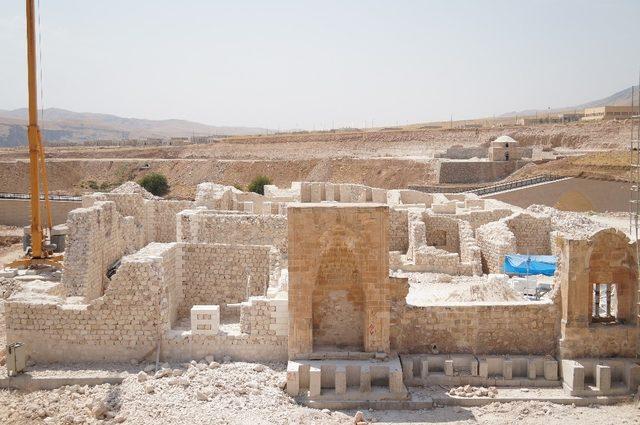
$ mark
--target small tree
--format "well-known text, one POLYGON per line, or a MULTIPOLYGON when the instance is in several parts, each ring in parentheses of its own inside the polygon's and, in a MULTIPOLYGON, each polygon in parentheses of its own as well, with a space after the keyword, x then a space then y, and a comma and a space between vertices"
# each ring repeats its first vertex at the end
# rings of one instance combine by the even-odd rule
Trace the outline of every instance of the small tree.
POLYGON ((248 191, 264 195, 264 186, 272 183, 270 178, 266 176, 260 175, 255 177, 247 187, 248 191))
POLYGON ((162 196, 166 194, 169 190, 169 185, 167 180, 165 176, 161 174, 157 173, 151 173, 144 176, 139 182, 140 186, 141 186, 149 192, 157 196, 162 196))

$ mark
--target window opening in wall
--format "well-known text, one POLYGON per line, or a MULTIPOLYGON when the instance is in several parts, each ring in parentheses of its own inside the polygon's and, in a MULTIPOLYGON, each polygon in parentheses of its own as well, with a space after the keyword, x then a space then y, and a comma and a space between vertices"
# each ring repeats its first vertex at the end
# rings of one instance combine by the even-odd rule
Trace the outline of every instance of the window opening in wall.
POLYGON ((615 284, 601 284, 593 284, 592 303, 592 322, 599 323, 608 323, 617 321, 617 293, 615 284))
POLYGON ((505 152, 505 160, 507 160, 508 162, 509 158, 509 153, 507 152, 505 152))

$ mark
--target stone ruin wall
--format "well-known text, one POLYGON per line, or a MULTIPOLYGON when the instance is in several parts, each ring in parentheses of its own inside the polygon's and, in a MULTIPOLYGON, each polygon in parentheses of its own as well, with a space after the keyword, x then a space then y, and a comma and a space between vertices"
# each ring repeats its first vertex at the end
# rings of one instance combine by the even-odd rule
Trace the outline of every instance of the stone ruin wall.
POLYGON ((560 252, 559 266, 556 276, 562 295, 562 318, 559 345, 560 355, 567 358, 602 357, 635 357, 640 343, 638 292, 638 274, 635 242, 631 242, 626 234, 614 229, 605 229, 593 234, 587 239, 575 239, 565 236, 557 238, 560 252), (592 322, 593 283, 616 283, 616 321, 608 324, 592 322))
POLYGON ((178 300, 171 296, 171 287, 177 285, 176 272, 176 260, 177 248, 175 244, 152 244, 135 254, 123 258, 122 263, 102 297, 93 300, 88 304, 65 304, 63 298, 46 296, 44 300, 33 302, 29 300, 17 300, 6 303, 7 331, 7 342, 23 341, 31 357, 37 361, 82 361, 103 360, 116 361, 142 357, 155 348, 161 333, 158 323, 168 328, 177 311, 178 300))
POLYGON ((409 244, 408 237, 408 210, 389 208, 389 251, 397 251, 406 252, 409 244))
POLYGON ((91 195, 84 196, 82 201, 83 207, 87 207, 98 201, 111 201, 115 203, 116 209, 123 217, 132 216, 143 238, 139 244, 140 248, 150 242, 176 242, 176 213, 193 207, 194 202, 183 200, 146 199, 141 195, 137 193, 96 193, 91 195))
POLYGON ((434 154, 434 158, 464 159, 481 158, 485 158, 488 156, 489 148, 485 146, 475 146, 467 147, 460 145, 453 145, 445 150, 445 151, 434 154))
POLYGON ((541 302, 461 303, 436 304, 423 307, 408 305, 405 300, 409 289, 407 278, 390 278, 391 288, 391 348, 402 353, 469 353, 477 355, 486 354, 555 354, 559 329, 559 298, 541 302))
POLYGON ((508 176, 527 163, 523 161, 439 161, 436 170, 437 181, 441 184, 466 184, 494 182, 502 179, 508 176))
POLYGON ((551 255, 552 251, 552 229, 550 217, 538 216, 526 213, 516 213, 506 218, 480 226, 476 231, 477 242, 481 249, 483 269, 484 273, 502 273, 505 255, 510 254, 551 255))
POLYGON ((67 248, 65 254, 65 267, 63 273, 62 281, 69 296, 84 296, 91 300, 101 296, 103 292, 103 287, 107 282, 105 272, 109 266, 126 254, 130 254, 141 247, 143 238, 141 231, 135 224, 133 217, 122 217, 116 210, 116 205, 112 202, 99 201, 87 208, 79 208, 71 211, 68 216, 67 223, 69 231, 67 238, 67 248))
MULTIPOLYGON (((17 341, 24 342, 32 359, 45 362, 113 361, 126 361, 133 358, 141 359, 154 353, 160 342, 162 359, 185 360, 198 353, 200 357, 214 353, 219 356, 228 354, 242 360, 285 360, 287 339, 282 333, 282 307, 276 313, 276 308, 282 300, 268 300, 264 302, 270 314, 265 315, 264 308, 254 308, 252 299, 241 310, 241 323, 253 323, 248 332, 238 334, 196 335, 170 329, 179 317, 179 309, 186 304, 185 297, 199 290, 192 291, 193 278, 182 259, 182 251, 190 244, 170 243, 152 243, 134 254, 125 257, 102 297, 92 300, 87 304, 68 304, 64 297, 42 295, 40 299, 16 299, 6 304, 7 336, 9 343, 17 341)), ((243 253, 254 248, 264 251, 265 247, 226 247, 243 253)), ((267 254, 269 263, 274 264, 273 254, 267 254)))
POLYGON ((516 249, 518 254, 543 255, 547 255, 551 254, 550 234, 552 229, 550 217, 536 216, 525 213, 518 213, 504 220, 510 230, 514 235, 516 239, 516 249))
POLYGON ((422 220, 425 224, 426 232, 426 244, 449 252, 456 253, 460 252, 459 227, 459 222, 455 216, 451 216, 431 215, 426 212, 422 214, 422 220))
POLYGON ((243 302, 250 296, 256 296, 265 295, 271 278, 279 277, 278 251, 269 246, 246 245, 206 244, 184 244, 182 250, 182 272, 184 299, 179 308, 179 315, 183 317, 188 315, 192 305, 220 305, 222 315, 226 314, 226 304, 243 302))
POLYGON ((476 230, 476 239, 481 251, 482 267, 484 273, 502 273, 505 254, 516 253, 516 238, 503 220, 483 225, 476 230))
POLYGON ((287 217, 279 215, 260 215, 252 214, 202 210, 186 210, 178 213, 178 224, 177 233, 179 242, 236 244, 245 245, 274 245, 285 257, 287 252, 287 217))

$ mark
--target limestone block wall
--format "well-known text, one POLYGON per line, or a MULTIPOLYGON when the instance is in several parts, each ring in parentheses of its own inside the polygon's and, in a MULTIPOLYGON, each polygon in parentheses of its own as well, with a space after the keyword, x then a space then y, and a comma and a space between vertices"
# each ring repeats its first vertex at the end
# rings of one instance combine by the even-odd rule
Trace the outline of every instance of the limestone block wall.
POLYGON ((464 275, 481 275, 482 271, 481 250, 475 238, 471 226, 468 222, 460 220, 458 230, 459 230, 460 252, 460 265, 459 274, 464 275))
POLYGON ((422 216, 426 229, 426 241, 427 245, 442 249, 453 253, 457 253, 460 251, 459 228, 459 221, 457 218, 443 215, 433 215, 425 212, 422 216))
POLYGON ((153 243, 133 255, 124 257, 121 265, 102 297, 93 300, 87 304, 65 304, 65 298, 39 294, 38 299, 16 297, 6 304, 6 319, 7 339, 9 343, 20 341, 26 344, 27 353, 36 361, 94 361, 98 360, 121 361, 144 356, 155 348, 163 329, 168 329, 176 315, 177 304, 176 293, 172 288, 178 285, 176 270, 177 247, 175 243, 167 244, 153 243))
POLYGON ((433 158, 465 159, 480 158, 486 158, 488 155, 488 148, 485 146, 475 146, 467 147, 460 145, 455 145, 446 149, 445 151, 436 153, 433 158))
POLYGON ((422 221, 419 214, 413 212, 408 215, 408 228, 409 226, 408 234, 408 248, 406 252, 408 260, 414 260, 416 250, 427 244, 426 239, 426 229, 424 221, 422 221))
POLYGON ((430 272, 445 273, 455 275, 459 274, 460 259, 459 254, 450 252, 431 246, 424 246, 424 245, 414 250, 414 262, 416 266, 421 266, 419 270, 425 272, 430 272))
POLYGON ((105 274, 107 267, 124 255, 134 252, 144 238, 140 227, 136 226, 133 217, 123 217, 118 213, 114 202, 95 201, 91 207, 75 209, 69 213, 67 224, 68 228, 67 244, 62 281, 69 296, 84 296, 90 300, 101 296, 103 292, 103 287, 108 281, 105 274))
POLYGON ((250 297, 250 299, 242 303, 240 317, 241 332, 251 335, 276 337, 286 337, 288 334, 288 298, 283 298, 250 297))
POLYGON ((482 268, 484 273, 502 273, 505 254, 516 253, 516 239, 512 232, 504 221, 497 221, 480 226, 476 231, 476 240, 481 250, 482 268))
POLYGON ((499 220, 512 215, 513 211, 511 209, 501 208, 496 209, 474 210, 459 212, 456 214, 456 218, 468 222, 474 231, 479 227, 485 224, 499 220))
POLYGON ((439 161, 436 172, 438 183, 474 183, 493 182, 504 178, 523 166, 526 163, 522 161, 439 161))
POLYGON ((433 348, 442 353, 503 354, 554 354, 556 350, 558 308, 550 301, 538 302, 472 303, 460 303, 422 307, 408 306, 392 309, 392 341, 395 349, 402 353, 431 353, 433 348))
POLYGON ((176 242, 176 213, 186 209, 193 208, 194 202, 186 200, 165 200, 160 198, 146 199, 139 193, 115 193, 96 193, 84 196, 82 201, 83 207, 88 207, 99 201, 113 201, 118 212, 122 217, 132 216, 136 227, 141 235, 137 244, 138 249, 151 242, 176 242))
POLYGON ((158 201, 146 201, 147 207, 147 212, 150 222, 148 236, 147 238, 148 242, 174 242, 177 240, 176 235, 177 213, 187 209, 193 208, 193 201, 169 200, 160 200, 158 201))
MULTIPOLYGON (((146 236, 146 229, 149 224, 147 216, 147 209, 145 205, 145 200, 140 194, 134 193, 129 194, 121 193, 94 193, 94 194, 83 196, 82 203, 84 207, 89 207, 99 201, 110 201, 114 203, 118 213, 124 217, 128 216, 132 216, 137 227, 143 229, 142 233, 146 236)), ((145 245, 147 240, 143 240, 140 247, 145 245)))
POLYGON ((272 271, 272 250, 276 251, 275 256, 279 255, 278 251, 269 246, 189 243, 181 244, 183 301, 179 307, 179 316, 187 316, 192 306, 200 304, 209 305, 220 305, 222 315, 226 314, 226 304, 242 302, 250 296, 265 295, 272 275, 275 278, 279 277, 279 268, 272 271))
POLYGON ((340 184, 339 187, 340 198, 340 202, 353 203, 372 202, 372 196, 373 198, 371 187, 355 184, 340 184))
POLYGON ((427 193, 415 190, 406 189, 398 190, 400 202, 403 204, 422 204, 427 207, 430 207, 433 201, 433 196, 427 193))
POLYGON ((196 191, 196 195, 194 203, 194 207, 205 207, 206 209, 225 210, 233 210, 233 202, 236 194, 241 193, 241 191, 231 186, 227 186, 209 182, 205 182, 197 185, 196 191))
POLYGON ((516 249, 518 254, 543 255, 551 255, 550 234, 552 228, 550 217, 541 215, 535 215, 528 213, 518 213, 504 220, 516 239, 516 249))
POLYGON ((251 245, 274 245, 283 255, 287 254, 287 217, 282 215, 264 215, 214 211, 201 209, 181 211, 178 215, 178 225, 177 229, 178 241, 194 243, 213 243, 251 245))
POLYGON ((408 211, 394 208, 389 208, 389 251, 397 251, 406 252, 408 248, 408 211))
POLYGON ((560 255, 557 276, 560 286, 562 308, 561 337, 559 343, 560 356, 572 359, 587 357, 635 357, 638 352, 640 341, 638 294, 638 275, 636 247, 623 232, 613 229, 604 229, 593 234, 587 239, 580 239, 569 237, 559 237, 557 243, 560 255), (602 323, 593 318, 593 284, 608 283, 615 284, 615 300, 617 304, 614 315, 615 319, 607 323, 602 323))

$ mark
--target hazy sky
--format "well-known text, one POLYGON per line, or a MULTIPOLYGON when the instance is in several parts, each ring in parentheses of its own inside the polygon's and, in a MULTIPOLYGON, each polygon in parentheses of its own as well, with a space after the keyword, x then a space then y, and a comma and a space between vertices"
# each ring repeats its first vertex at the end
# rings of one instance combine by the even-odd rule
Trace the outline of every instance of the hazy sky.
MULTIPOLYGON (((214 125, 241 125, 277 128, 317 128, 350 125, 375 125, 442 120, 489 116, 515 110, 567 106, 607 96, 636 82, 640 63, 640 1, 551 1, 370 1, 278 1, 114 0, 104 1, 40 0, 45 107, 58 107, 76 111, 110 113, 122 116, 153 119, 182 118, 214 125)), ((0 109, 26 107, 26 67, 25 6, 22 0, 0 0, 0 109)))

